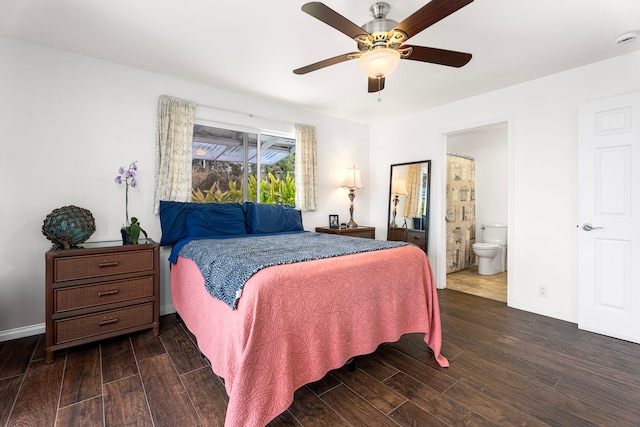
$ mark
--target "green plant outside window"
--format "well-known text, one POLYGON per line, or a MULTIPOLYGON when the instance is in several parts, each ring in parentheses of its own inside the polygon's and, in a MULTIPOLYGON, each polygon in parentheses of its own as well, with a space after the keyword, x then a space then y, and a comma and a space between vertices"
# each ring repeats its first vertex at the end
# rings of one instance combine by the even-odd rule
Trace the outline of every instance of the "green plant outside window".
POLYGON ((192 176, 192 202, 213 202, 220 203, 254 201, 259 203, 295 205, 295 139, 256 132, 246 132, 201 125, 195 125, 194 130, 192 176), (260 141, 260 149, 256 146, 260 141))

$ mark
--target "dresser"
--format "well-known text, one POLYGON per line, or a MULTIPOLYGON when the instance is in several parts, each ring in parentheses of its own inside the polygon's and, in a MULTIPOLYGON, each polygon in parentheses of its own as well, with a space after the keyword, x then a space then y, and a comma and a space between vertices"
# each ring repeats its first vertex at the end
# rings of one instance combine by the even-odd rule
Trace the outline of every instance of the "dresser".
POLYGON ((397 241, 403 241, 415 244, 416 245, 426 252, 426 234, 425 230, 413 229, 408 229, 403 227, 401 228, 389 228, 388 240, 397 241))
POLYGON ((46 272, 46 363, 54 361, 55 351, 145 329, 152 329, 155 335, 159 335, 159 244, 152 241, 135 245, 122 245, 121 241, 84 243, 77 248, 50 250, 45 254, 46 272))
POLYGON ((320 227, 316 227, 315 231, 317 232, 329 234, 345 235, 355 237, 375 239, 375 227, 360 226, 356 228, 340 228, 320 227))

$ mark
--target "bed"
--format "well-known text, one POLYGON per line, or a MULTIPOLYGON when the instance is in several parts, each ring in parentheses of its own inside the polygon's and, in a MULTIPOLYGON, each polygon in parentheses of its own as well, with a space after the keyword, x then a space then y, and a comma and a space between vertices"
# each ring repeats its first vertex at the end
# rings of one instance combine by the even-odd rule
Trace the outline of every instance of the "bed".
MULTIPOLYGON (((372 353, 381 343, 397 341, 404 333, 421 332, 440 366, 448 366, 448 361, 440 354, 441 346, 440 314, 431 268, 425 253, 414 245, 395 242, 396 246, 292 263, 275 263, 259 269, 236 292, 237 299, 214 298, 208 289, 209 273, 193 259, 183 255, 198 241, 206 245, 217 239, 229 248, 242 241, 249 242, 256 248, 264 247, 276 237, 292 244, 306 236, 321 235, 303 230, 299 212, 290 208, 231 204, 236 215, 243 212, 244 232, 239 223, 229 226, 229 218, 212 220, 210 213, 202 216, 203 221, 188 221, 206 210, 219 209, 223 205, 203 207, 198 205, 164 201, 161 205, 162 243, 173 244, 171 258, 171 288, 174 307, 186 326, 195 336, 201 352, 209 359, 213 371, 224 379, 229 398, 225 426, 263 426, 288 408, 293 400, 295 390, 308 383, 319 380, 329 371, 344 365, 351 357, 372 353), (198 222, 200 227, 218 226, 217 232, 192 231, 198 222)), ((339 246, 369 239, 323 234, 321 239, 331 238, 339 246)))

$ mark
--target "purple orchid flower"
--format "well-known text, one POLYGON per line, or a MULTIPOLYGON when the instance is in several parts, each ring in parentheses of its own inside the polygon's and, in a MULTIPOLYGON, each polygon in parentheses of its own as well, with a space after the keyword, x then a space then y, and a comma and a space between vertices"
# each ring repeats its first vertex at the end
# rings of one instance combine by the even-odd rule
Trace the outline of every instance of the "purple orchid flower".
POLYGON ((119 175, 115 178, 114 182, 119 185, 120 184, 125 183, 125 202, 126 226, 130 226, 128 211, 128 194, 129 186, 135 188, 137 185, 136 175, 137 167, 137 161, 133 161, 126 170, 122 165, 118 170, 119 175))

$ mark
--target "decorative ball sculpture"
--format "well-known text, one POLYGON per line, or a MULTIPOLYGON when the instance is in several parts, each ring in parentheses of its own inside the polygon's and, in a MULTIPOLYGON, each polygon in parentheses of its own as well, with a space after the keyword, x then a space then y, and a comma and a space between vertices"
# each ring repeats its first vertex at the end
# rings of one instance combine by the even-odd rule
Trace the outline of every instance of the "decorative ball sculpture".
POLYGON ((95 221, 93 215, 89 210, 71 205, 53 210, 45 219, 42 228, 43 233, 57 248, 61 247, 68 249, 86 241, 95 231, 95 221))

